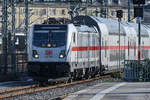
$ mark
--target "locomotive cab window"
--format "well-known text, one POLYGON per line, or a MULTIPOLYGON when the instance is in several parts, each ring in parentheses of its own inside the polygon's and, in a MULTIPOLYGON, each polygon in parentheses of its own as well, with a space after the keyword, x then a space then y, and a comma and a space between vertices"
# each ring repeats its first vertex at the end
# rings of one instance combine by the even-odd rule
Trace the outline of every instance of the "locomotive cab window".
POLYGON ((55 47, 64 46, 66 42, 66 39, 67 29, 66 27, 68 26, 56 25, 58 26, 52 25, 54 26, 50 25, 45 25, 47 26, 43 25, 43 26, 41 25, 37 26, 39 25, 35 26, 33 34, 33 45, 40 47, 55 47))

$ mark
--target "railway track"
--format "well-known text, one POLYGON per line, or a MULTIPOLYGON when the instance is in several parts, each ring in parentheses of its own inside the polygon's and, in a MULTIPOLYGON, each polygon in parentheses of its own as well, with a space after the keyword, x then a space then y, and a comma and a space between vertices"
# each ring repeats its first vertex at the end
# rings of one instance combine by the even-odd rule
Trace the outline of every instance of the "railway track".
MULTIPOLYGON (((65 87, 73 85, 80 84, 96 80, 101 79, 108 78, 112 77, 109 75, 105 75, 107 76, 102 76, 98 77, 85 80, 70 82, 72 83, 64 83, 53 85, 54 86, 39 87, 39 85, 37 84, 32 85, 28 86, 19 87, 5 90, 1 90, 0 93, 0 99, 2 99, 14 97, 23 95, 30 94, 38 92, 40 92, 52 89, 58 88, 65 87)), ((65 96, 60 96, 62 97, 58 97, 61 98, 65 98, 65 96)))

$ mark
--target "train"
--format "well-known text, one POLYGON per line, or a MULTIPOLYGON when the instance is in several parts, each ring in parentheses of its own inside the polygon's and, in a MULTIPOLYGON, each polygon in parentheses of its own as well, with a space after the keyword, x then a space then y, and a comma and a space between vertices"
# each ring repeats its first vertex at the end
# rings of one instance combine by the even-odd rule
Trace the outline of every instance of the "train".
MULTIPOLYGON (((76 16, 71 23, 63 24, 36 24, 32 26, 28 35, 27 43, 28 43, 27 49, 28 57, 28 73, 34 80, 38 81, 42 81, 53 80, 65 77, 69 79, 78 79, 94 77, 98 75, 101 75, 108 71, 115 70, 119 68, 123 68, 123 63, 125 59, 132 60, 138 60, 138 25, 134 23, 126 22, 120 22, 120 33, 119 30, 119 25, 117 20, 100 18, 101 17, 87 16, 76 16), (120 36, 120 43, 119 40, 119 34, 120 36)), ((141 59, 150 58, 150 25, 141 25, 141 59)))

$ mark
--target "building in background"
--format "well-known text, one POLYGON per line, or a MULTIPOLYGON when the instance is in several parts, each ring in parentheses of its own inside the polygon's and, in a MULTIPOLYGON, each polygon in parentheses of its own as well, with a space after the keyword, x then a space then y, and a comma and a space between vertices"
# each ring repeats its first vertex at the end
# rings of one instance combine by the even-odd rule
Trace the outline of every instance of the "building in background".
MULTIPOLYGON (((63 3, 38 3, 40 2, 36 3, 29 4, 29 25, 42 23, 45 19, 52 17, 58 18, 61 17, 66 18, 70 18, 70 15, 68 13, 70 10, 70 5, 63 3)), ((116 19, 116 10, 121 9, 123 9, 124 13, 124 16, 122 20, 127 21, 128 17, 127 15, 128 15, 127 7, 123 7, 119 6, 117 8, 116 4, 115 6, 105 4, 101 4, 96 2, 92 4, 94 5, 92 6, 88 6, 86 11, 85 7, 84 5, 82 10, 79 10, 79 15, 85 15, 98 16, 106 18, 112 18, 116 19), (98 12, 96 15, 96 11, 98 12)), ((24 22, 25 13, 25 9, 24 4, 18 4, 16 7, 16 21, 17 27, 21 27, 24 22)), ((131 12, 132 14, 132 11, 131 12)))
MULTIPOLYGON (((70 11, 71 3, 66 3, 66 0, 31 0, 34 2, 30 2, 29 7, 29 26, 31 26, 33 24, 39 24, 45 22, 43 21, 51 17, 60 18, 58 17, 66 18, 70 18, 70 15, 67 13, 70 11), (61 1, 63 3, 58 3, 61 1)), ((82 0, 83 3, 79 6, 77 6, 82 8, 78 11, 79 15, 86 15, 97 16, 105 18, 110 18, 117 19, 116 16, 116 10, 122 9, 124 13, 123 12, 123 16, 122 21, 128 21, 128 0, 92 0, 92 6, 91 3, 85 4, 86 0, 82 0), (86 8, 87 6, 87 10, 86 8)), ((23 3, 18 3, 20 4, 16 5, 16 27, 19 31, 20 30, 22 26, 23 28, 25 13, 25 8, 23 3)), ((133 6, 131 3, 130 17, 132 22, 135 22, 134 15, 133 6)), ((145 13, 146 11, 144 19, 147 20, 144 22, 148 22, 149 16, 149 8, 150 7, 146 6, 145 13)), ((2 7, 0 4, 0 15, 1 13, 2 7)), ((73 5, 76 6, 77 4, 73 5)), ((149 2, 148 0, 146 1, 149 2)))

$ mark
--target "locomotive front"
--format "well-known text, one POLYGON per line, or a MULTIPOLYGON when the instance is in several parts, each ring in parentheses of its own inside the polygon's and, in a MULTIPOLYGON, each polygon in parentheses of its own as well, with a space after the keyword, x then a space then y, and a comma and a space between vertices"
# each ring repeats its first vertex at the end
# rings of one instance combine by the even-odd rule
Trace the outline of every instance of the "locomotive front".
POLYGON ((39 81, 40 80, 54 79, 60 77, 64 77, 68 74, 69 70, 69 67, 67 62, 66 61, 67 57, 66 56, 66 50, 67 36, 68 32, 67 29, 68 25, 47 25, 41 24, 39 25, 34 25, 31 29, 30 33, 28 37, 28 71, 29 75, 33 77, 34 79, 39 81))

